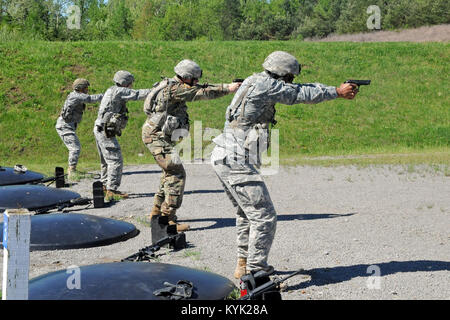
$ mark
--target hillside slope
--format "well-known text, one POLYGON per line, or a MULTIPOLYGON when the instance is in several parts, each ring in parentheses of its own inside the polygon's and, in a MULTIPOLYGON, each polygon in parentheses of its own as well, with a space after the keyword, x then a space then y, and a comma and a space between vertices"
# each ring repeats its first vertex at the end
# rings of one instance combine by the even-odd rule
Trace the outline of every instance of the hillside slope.
MULTIPOLYGON (((136 77, 134 88, 149 88, 163 76, 172 76, 174 64, 187 57, 196 61, 203 67, 205 83, 228 82, 235 78, 242 78, 262 70, 261 64, 266 56, 274 50, 284 50, 296 55, 303 67, 297 82, 319 82, 335 86, 347 79, 372 79, 372 85, 361 89, 359 96, 353 101, 337 100, 317 105, 277 106, 277 116, 280 139, 280 151, 283 158, 299 155, 311 156, 401 152, 420 152, 424 150, 449 150, 450 141, 449 74, 450 47, 449 43, 322 43, 300 42, 243 42, 9 42, 0 44, 0 165, 19 163, 66 163, 68 153, 53 127, 74 79, 78 77, 88 78, 91 83, 91 93, 104 92, 112 83, 113 74, 120 69, 130 70, 136 77)), ((130 118, 128 126, 120 139, 126 163, 143 162, 142 153, 149 162, 148 152, 142 142, 140 130, 145 120, 141 102, 129 102, 130 118)), ((202 128, 223 129, 225 109, 233 97, 229 95, 221 99, 191 103, 189 107, 191 121, 202 121, 202 128)), ((88 106, 78 131, 82 145, 80 163, 98 163, 98 156, 92 131, 99 104, 88 106)))

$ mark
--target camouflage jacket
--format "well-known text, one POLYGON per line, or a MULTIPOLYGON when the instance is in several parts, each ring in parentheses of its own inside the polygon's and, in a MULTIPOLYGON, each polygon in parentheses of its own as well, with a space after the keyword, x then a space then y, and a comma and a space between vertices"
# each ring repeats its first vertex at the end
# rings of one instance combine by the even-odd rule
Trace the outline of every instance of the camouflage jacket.
POLYGON ((189 119, 186 102, 201 100, 208 100, 218 98, 226 95, 230 92, 227 85, 221 84, 195 85, 191 86, 182 82, 181 80, 176 77, 169 79, 164 79, 169 83, 156 95, 153 107, 149 105, 149 101, 144 102, 144 110, 148 116, 145 126, 148 134, 161 134, 170 136, 175 129, 183 128, 189 130, 189 119))
POLYGON ((112 117, 116 115, 127 117, 128 110, 126 107, 126 102, 131 101, 144 100, 149 93, 151 89, 145 89, 135 90, 124 87, 120 87, 115 85, 108 89, 105 93, 100 106, 97 119, 96 118, 95 125, 101 127, 102 127, 109 122, 112 117))
POLYGON ((70 123, 77 124, 81 122, 84 111, 87 103, 93 103, 101 101, 103 97, 103 94, 92 95, 81 93, 82 92, 72 91, 68 96, 61 111, 60 116, 66 123, 70 123))
MULTIPOLYGON (((227 150, 222 150, 222 154, 215 153, 215 158, 220 158, 242 156, 248 156, 247 152, 250 138, 256 141, 261 138, 261 135, 268 139, 269 134, 268 129, 270 123, 275 123, 275 107, 276 103, 291 105, 302 103, 313 104, 337 98, 336 88, 317 83, 298 84, 294 83, 290 84, 283 81, 272 78, 265 71, 248 77, 242 84, 236 93, 233 100, 227 109, 224 133, 220 135, 213 140, 217 145, 227 150), (252 132, 257 128, 257 133, 252 132)), ((259 150, 261 153, 265 150, 259 150)))
POLYGON ((302 103, 313 104, 333 99, 337 97, 336 88, 327 86, 318 83, 312 84, 292 84, 270 77, 265 71, 251 76, 246 79, 236 93, 233 100, 227 109, 226 116, 226 126, 235 120, 241 129, 249 129, 256 124, 273 123, 275 119, 275 104, 280 103, 290 105, 302 103))

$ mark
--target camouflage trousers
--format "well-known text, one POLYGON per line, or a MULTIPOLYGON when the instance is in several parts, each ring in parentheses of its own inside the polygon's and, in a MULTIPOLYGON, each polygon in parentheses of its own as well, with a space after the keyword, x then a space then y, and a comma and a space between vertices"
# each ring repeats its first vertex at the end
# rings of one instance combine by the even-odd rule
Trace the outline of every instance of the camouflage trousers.
POLYGON ((81 150, 81 145, 79 139, 76 134, 76 124, 71 124, 67 123, 61 118, 59 118, 56 126, 56 130, 61 139, 67 148, 69 152, 68 161, 68 166, 75 166, 77 165, 81 150))
POLYGON ((175 213, 177 209, 181 207, 184 191, 186 179, 186 173, 179 156, 175 149, 174 143, 166 140, 162 135, 149 133, 148 127, 143 126, 142 137, 144 143, 151 153, 159 166, 162 170, 162 174, 157 192, 155 193, 154 200, 154 205, 161 208, 162 215, 163 214, 176 219, 175 213))
POLYGON ((277 218, 275 209, 266 186, 261 176, 254 166, 250 164, 227 163, 225 164, 212 158, 212 165, 216 173, 223 185, 226 193, 236 208, 237 206, 237 217, 236 221, 237 233, 238 258, 247 258, 247 270, 252 271, 267 270, 269 266, 267 262, 272 243, 275 235, 277 218))
POLYGON ((123 168, 123 159, 120 146, 118 142, 116 137, 107 138, 103 131, 99 132, 95 126, 94 132, 97 148, 101 161, 101 180, 104 186, 109 190, 116 191, 119 187, 121 183, 123 168))

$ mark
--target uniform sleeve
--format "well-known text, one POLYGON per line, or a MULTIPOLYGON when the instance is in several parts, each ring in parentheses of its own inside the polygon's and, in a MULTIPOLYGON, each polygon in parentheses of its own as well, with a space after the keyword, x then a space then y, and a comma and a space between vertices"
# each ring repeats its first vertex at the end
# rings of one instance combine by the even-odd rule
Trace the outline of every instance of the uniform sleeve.
POLYGON ((224 84, 209 84, 206 88, 200 85, 190 86, 185 84, 181 84, 173 88, 173 99, 180 101, 186 101, 209 100, 214 99, 225 96, 230 93, 228 85, 224 84))
POLYGON ((103 97, 103 94, 101 94, 91 95, 82 93, 78 93, 76 96, 76 98, 79 102, 84 103, 95 103, 101 101, 103 97))
POLYGON ((275 101, 284 104, 290 105, 302 103, 309 104, 314 104, 326 101, 332 100, 338 97, 335 86, 328 86, 318 83, 296 84, 287 84, 278 80, 277 86, 276 84, 268 95, 275 101))
POLYGON ((86 103, 93 103, 100 102, 102 100, 103 96, 103 94, 98 94, 94 95, 89 95, 89 101, 84 102, 86 103))
POLYGON ((147 97, 151 90, 149 89, 143 89, 135 90, 127 88, 121 88, 121 99, 125 101, 132 101, 143 100, 147 97))

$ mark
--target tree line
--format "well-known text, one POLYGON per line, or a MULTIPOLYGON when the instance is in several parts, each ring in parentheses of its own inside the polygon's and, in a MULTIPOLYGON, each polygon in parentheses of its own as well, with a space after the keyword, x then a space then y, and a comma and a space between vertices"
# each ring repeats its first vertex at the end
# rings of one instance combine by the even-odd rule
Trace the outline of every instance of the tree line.
POLYGON ((0 0, 0 40, 36 39, 54 41, 99 40, 137 40, 141 41, 160 40, 298 40, 314 37, 321 38, 333 33, 341 34, 346 33, 369 32, 368 21, 375 12, 367 12, 370 5, 379 7, 380 26, 382 30, 389 30, 450 23, 450 1, 446 0, 265 0, 72 0, 0 0))

